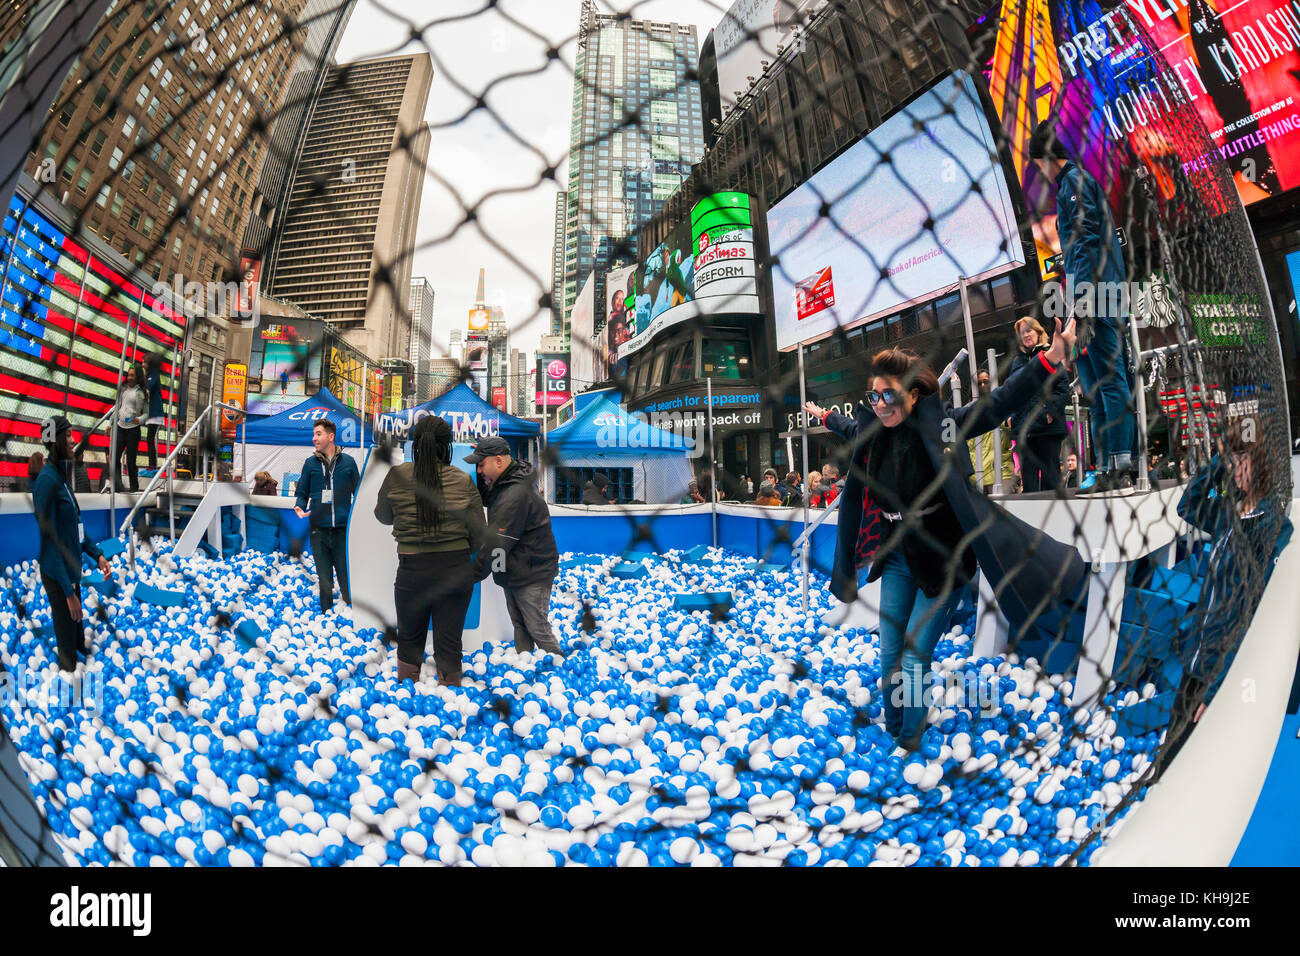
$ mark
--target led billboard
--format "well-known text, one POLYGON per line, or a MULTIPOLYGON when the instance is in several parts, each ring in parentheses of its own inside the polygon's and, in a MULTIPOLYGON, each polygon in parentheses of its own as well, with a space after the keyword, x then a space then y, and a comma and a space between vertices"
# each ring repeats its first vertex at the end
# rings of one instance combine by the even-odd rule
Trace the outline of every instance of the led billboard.
POLYGON ((962 275, 973 281, 1006 272, 1025 264, 1011 196, 997 159, 995 142, 970 76, 959 70, 917 98, 775 205, 768 213, 769 242, 775 262, 772 273, 777 345, 784 350, 901 310, 907 304, 931 299, 954 287, 962 275))

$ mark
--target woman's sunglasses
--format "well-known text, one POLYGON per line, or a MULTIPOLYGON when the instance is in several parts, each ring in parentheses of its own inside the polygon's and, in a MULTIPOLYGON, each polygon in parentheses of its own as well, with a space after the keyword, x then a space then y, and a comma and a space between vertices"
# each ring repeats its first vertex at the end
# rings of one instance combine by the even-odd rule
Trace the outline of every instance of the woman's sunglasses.
POLYGON ((865 396, 867 401, 870 406, 875 407, 883 401, 887 406, 895 406, 901 404, 903 393, 893 389, 885 389, 880 391, 872 390, 867 391, 865 396))

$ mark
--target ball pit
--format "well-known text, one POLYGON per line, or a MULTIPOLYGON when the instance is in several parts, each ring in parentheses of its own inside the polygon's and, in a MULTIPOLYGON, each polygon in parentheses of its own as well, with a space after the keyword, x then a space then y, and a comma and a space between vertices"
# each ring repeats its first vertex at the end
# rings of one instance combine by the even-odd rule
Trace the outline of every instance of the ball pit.
MULTIPOLYGON (((591 866, 854 865, 1023 866, 1089 862, 1124 819, 1159 736, 1116 737, 1115 710, 1140 699, 1137 690, 1114 694, 1093 712, 1070 708, 1069 682, 1008 657, 970 659, 971 639, 957 626, 938 643, 933 672, 942 683, 920 753, 901 755, 883 729, 875 635, 819 624, 830 607, 823 579, 815 579, 808 624, 800 611, 797 574, 747 569, 739 557, 711 551, 712 563, 694 565, 675 552, 646 562, 644 578, 614 579, 615 558, 566 567, 557 580, 550 613, 566 659, 495 645, 467 654, 463 688, 438 687, 428 664, 421 684, 398 686, 393 655, 378 632, 353 628, 344 605, 319 616, 312 569, 283 555, 246 552, 224 561, 177 557, 157 538, 131 578, 116 558, 117 595, 85 594, 95 651, 77 673, 100 688, 103 708, 20 693, 5 701, 3 716, 35 798, 72 863, 152 865, 586 865, 591 866), (673 608, 675 593, 732 590, 735 604, 726 616, 673 608), (158 608, 132 599, 136 582, 190 592, 184 608, 158 608), (963 707, 962 688, 982 688, 983 711, 963 707)), ((7 569, 0 593, 0 655, 7 670, 43 687, 59 686, 48 609, 33 562, 7 569)))

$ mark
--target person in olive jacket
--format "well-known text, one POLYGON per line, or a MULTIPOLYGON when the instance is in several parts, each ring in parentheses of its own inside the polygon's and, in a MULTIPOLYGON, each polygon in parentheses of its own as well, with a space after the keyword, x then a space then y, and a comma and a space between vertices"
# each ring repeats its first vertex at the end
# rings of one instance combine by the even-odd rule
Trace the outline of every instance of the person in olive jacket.
POLYGON ((495 435, 480 440, 465 461, 476 465, 480 484, 488 510, 488 546, 480 551, 475 562, 476 577, 483 579, 490 573, 505 592, 517 651, 531 651, 536 647, 559 656, 564 656, 547 617, 553 583, 558 571, 558 553, 547 504, 535 487, 532 465, 512 458, 507 441, 495 435))
MULTIPOLYGON (((1065 415, 1070 396, 1069 376, 1063 371, 1052 376, 1035 401, 1011 416, 1011 428, 1015 441, 1015 450, 1020 455, 1023 491, 1030 492, 1054 489, 1061 485, 1060 450, 1067 433, 1065 415)), ((1017 353, 1010 366, 1010 374, 1014 374, 1050 347, 1050 338, 1040 324, 1032 317, 1023 317, 1015 323, 1017 353)))
POLYGON ((41 580, 49 600, 60 669, 74 671, 77 653, 90 654, 90 645, 84 630, 80 586, 82 574, 81 557, 83 553, 95 561, 103 575, 111 574, 110 565, 97 546, 85 533, 78 504, 68 484, 73 455, 73 438, 69 421, 60 415, 43 422, 42 433, 50 455, 32 485, 33 510, 40 538, 39 566, 41 580))
POLYGON ((471 557, 484 546, 486 526, 481 499, 472 477, 451 464, 453 430, 443 418, 431 415, 418 421, 413 431, 414 461, 394 466, 386 475, 377 497, 375 516, 382 523, 392 526, 400 561, 394 587, 398 627, 397 643, 398 681, 419 678, 428 633, 432 625, 438 681, 449 686, 459 686, 462 678, 463 630, 475 583, 471 557))
POLYGON ((981 400, 958 409, 943 402, 936 373, 914 352, 898 348, 881 351, 871 360, 872 388, 866 395, 870 412, 860 405, 855 420, 808 403, 804 410, 822 420, 828 429, 854 441, 838 524, 831 592, 845 604, 857 598, 859 538, 870 526, 883 525, 883 536, 871 559, 867 581, 881 580, 880 633, 883 705, 886 729, 905 750, 918 750, 927 725, 929 668, 933 651, 959 595, 978 572, 986 578, 1011 626, 1013 642, 1049 624, 1044 615, 1082 597, 1087 571, 1075 547, 1053 539, 1004 511, 972 485, 973 466, 964 441, 973 435, 987 433, 1028 402, 1057 369, 1075 339, 1072 319, 1063 331, 1059 327, 1050 349, 981 400), (879 521, 864 522, 865 503, 879 509, 879 521))

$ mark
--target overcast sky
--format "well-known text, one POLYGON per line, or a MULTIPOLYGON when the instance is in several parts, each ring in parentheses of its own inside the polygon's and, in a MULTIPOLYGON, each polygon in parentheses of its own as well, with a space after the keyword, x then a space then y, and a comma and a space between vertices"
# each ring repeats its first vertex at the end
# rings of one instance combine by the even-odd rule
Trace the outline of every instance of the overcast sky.
MULTIPOLYGON (((445 354, 450 329, 465 328, 480 266, 487 269, 487 303, 503 305, 511 332, 511 346, 534 352, 539 336, 549 331, 549 314, 538 310, 538 298, 549 290, 556 182, 538 183, 543 170, 554 164, 561 184, 565 179, 579 0, 499 0, 497 7, 529 29, 518 27, 479 0, 360 0, 338 49, 338 62, 426 50, 433 60, 434 74, 426 117, 432 128, 427 182, 423 194, 412 274, 427 276, 435 290, 435 354, 445 354), (485 110, 470 112, 476 96, 496 81, 485 100, 500 122, 485 110), (465 208, 480 202, 478 223, 463 224, 465 208), (547 65, 546 50, 553 44, 561 50, 561 60, 547 65), (413 26, 423 31, 423 41, 409 38, 413 26), (489 236, 511 255, 493 248, 489 236)), ((598 5, 606 11, 626 10, 638 17, 695 24, 700 44, 728 6, 724 0, 619 0, 598 5)))

